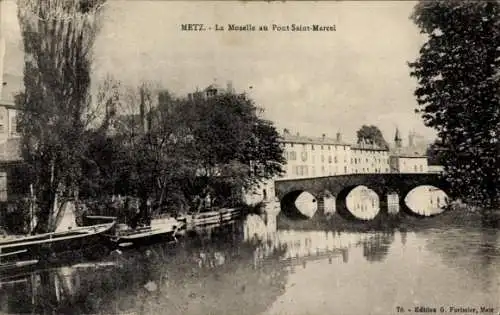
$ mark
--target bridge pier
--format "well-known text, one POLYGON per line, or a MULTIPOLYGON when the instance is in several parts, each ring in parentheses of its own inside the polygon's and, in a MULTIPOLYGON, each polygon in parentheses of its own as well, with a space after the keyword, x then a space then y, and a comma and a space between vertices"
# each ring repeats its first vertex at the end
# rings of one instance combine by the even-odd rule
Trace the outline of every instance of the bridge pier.
POLYGON ((264 212, 262 216, 267 228, 267 232, 276 232, 277 230, 277 217, 281 209, 280 201, 276 198, 274 198, 264 203, 264 212))
POLYGON ((399 213, 400 209, 400 199, 399 195, 395 192, 391 192, 386 195, 387 209, 388 214, 395 215, 399 213))

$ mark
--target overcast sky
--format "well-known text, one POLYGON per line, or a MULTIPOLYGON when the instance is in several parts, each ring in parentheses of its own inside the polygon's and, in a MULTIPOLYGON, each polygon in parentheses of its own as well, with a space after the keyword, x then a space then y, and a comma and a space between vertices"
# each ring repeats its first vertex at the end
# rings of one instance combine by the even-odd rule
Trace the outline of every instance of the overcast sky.
MULTIPOLYGON (((415 3, 407 1, 331 2, 258 2, 118 1, 111 1, 106 4, 104 25, 95 46, 95 58, 93 78, 97 80, 108 73, 128 84, 136 84, 142 80, 158 81, 176 94, 182 94, 197 88, 203 88, 215 81, 224 86, 229 79, 238 91, 247 91, 265 111, 265 116, 275 122, 278 127, 313 136, 325 133, 332 136, 340 129, 346 140, 353 140, 357 129, 364 124, 379 125, 387 140, 392 141, 397 125, 404 135, 412 129, 432 139, 434 132, 423 126, 421 119, 414 111, 416 103, 413 93, 416 86, 415 80, 409 77, 407 62, 416 58, 423 39, 409 17, 415 3), (213 31, 197 32, 180 31, 182 23, 203 23, 207 27, 216 24, 225 25, 229 23, 261 25, 319 24, 336 25, 336 32, 217 32, 213 31)), ((13 0, 8 0, 3 5, 2 26, 7 45, 5 70, 10 73, 22 74, 22 58, 19 53, 20 38, 13 0)))

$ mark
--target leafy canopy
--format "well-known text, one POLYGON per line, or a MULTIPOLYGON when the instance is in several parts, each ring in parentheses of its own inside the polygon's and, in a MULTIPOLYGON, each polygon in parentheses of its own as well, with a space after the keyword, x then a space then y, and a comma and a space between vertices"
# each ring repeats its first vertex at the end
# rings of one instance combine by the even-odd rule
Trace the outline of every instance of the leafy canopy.
POLYGON ((409 65, 412 70, 411 75, 418 79, 418 87, 415 92, 419 106, 417 110, 421 115, 426 125, 437 130, 438 140, 433 149, 440 151, 440 157, 444 163, 446 177, 452 185, 454 196, 489 207, 498 206, 500 172, 499 168, 500 96, 500 5, 498 1, 461 1, 421 1, 416 6, 412 18, 423 34, 427 35, 427 40, 420 50, 420 54, 417 60, 409 65))

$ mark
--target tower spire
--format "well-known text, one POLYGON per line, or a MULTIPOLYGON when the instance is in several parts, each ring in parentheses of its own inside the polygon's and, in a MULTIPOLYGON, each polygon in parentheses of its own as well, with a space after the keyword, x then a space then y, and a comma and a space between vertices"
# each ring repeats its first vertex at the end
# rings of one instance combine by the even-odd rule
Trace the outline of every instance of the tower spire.
POLYGON ((396 128, 394 141, 395 143, 396 148, 401 148, 402 144, 402 141, 399 130, 400 129, 396 128))

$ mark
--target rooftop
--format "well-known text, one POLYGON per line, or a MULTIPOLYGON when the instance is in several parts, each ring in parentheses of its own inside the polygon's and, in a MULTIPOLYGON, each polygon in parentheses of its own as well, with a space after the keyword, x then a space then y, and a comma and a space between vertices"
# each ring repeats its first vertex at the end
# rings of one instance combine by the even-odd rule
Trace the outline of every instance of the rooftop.
POLYGON ((422 158, 427 157, 425 152, 422 152, 422 149, 418 147, 405 147, 401 148, 393 148, 391 151, 391 156, 394 156, 408 158, 422 158))
POLYGON ((302 136, 298 134, 296 136, 286 132, 282 134, 282 142, 292 143, 305 144, 331 145, 339 145, 350 146, 350 144, 344 142, 336 138, 327 137, 326 135, 322 137, 316 137, 302 136))
POLYGON ((351 150, 363 150, 382 151, 389 151, 389 149, 387 148, 382 147, 375 144, 363 143, 356 143, 358 144, 351 145, 351 150))

